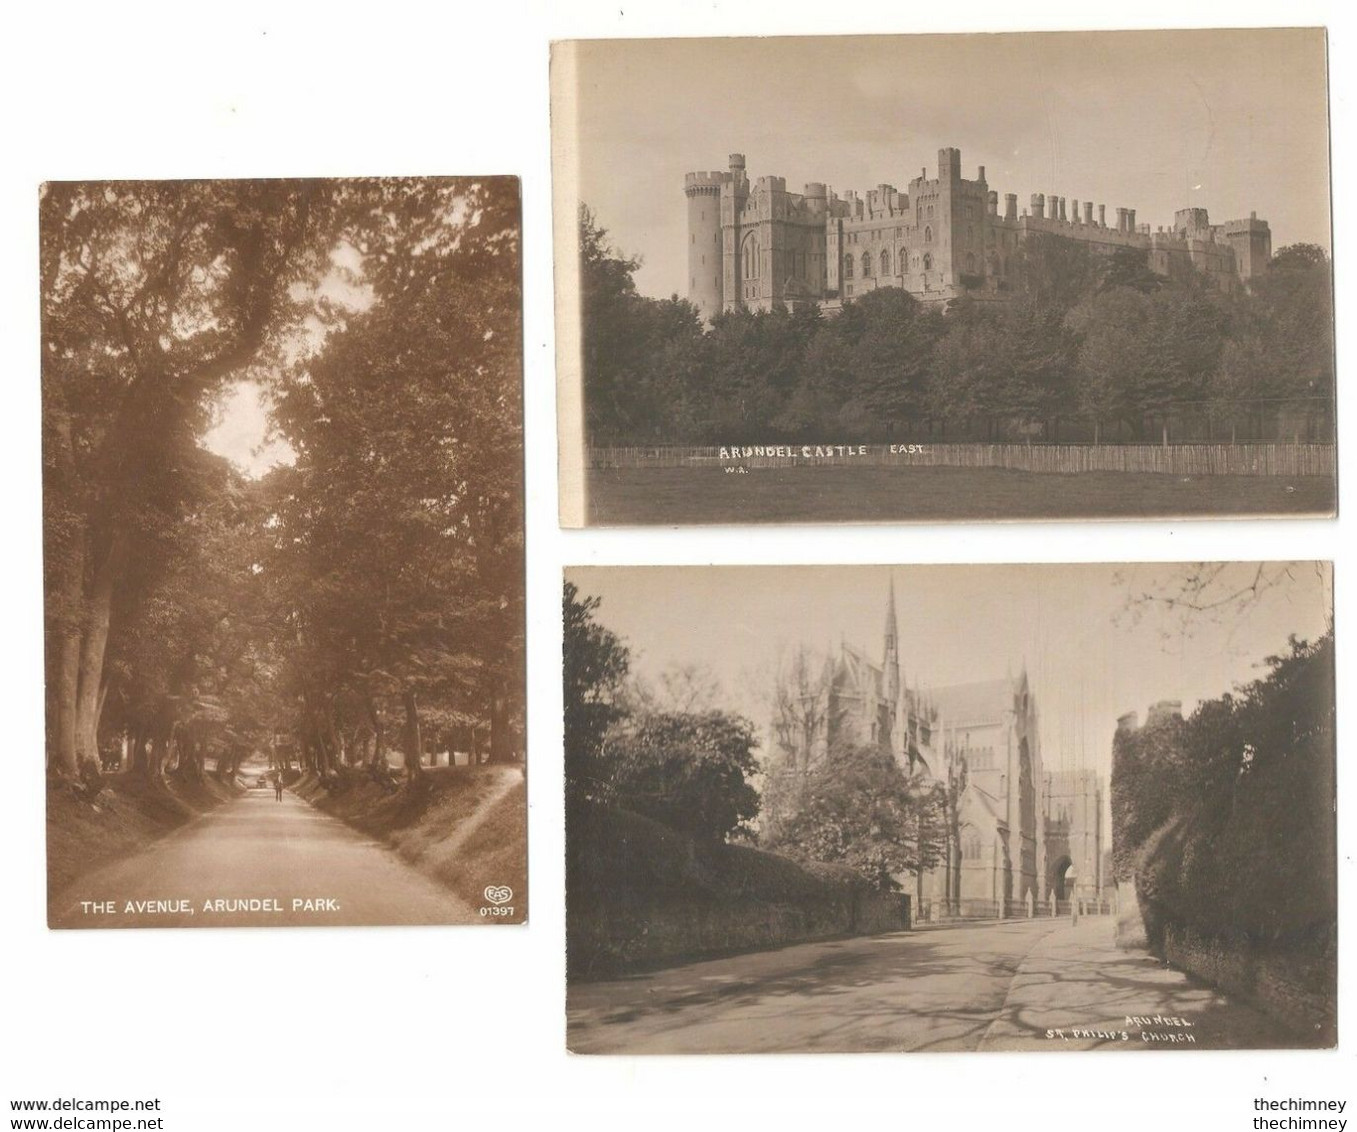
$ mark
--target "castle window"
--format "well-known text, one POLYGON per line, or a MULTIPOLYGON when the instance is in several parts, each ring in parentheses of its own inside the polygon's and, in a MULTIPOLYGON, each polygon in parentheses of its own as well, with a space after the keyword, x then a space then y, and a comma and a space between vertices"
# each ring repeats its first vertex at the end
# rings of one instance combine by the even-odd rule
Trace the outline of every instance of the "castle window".
POLYGON ((934 214, 934 206, 930 204, 927 208, 927 217, 932 218, 934 214))
POLYGON ((923 258, 923 269, 927 271, 932 269, 932 259, 930 254, 925 254, 923 258))
POLYGON ((872 268, 870 252, 864 252, 862 256, 862 277, 866 278, 870 277, 872 273, 871 269, 872 268))
POLYGON ((926 243, 931 243, 933 239, 933 235, 931 226, 925 227, 924 239, 926 243))
POLYGON ((883 277, 891 275, 891 254, 888 248, 882 251, 880 262, 880 272, 883 277))
POLYGON ((844 257, 843 273, 845 279, 851 279, 853 276, 853 257, 850 255, 844 257))

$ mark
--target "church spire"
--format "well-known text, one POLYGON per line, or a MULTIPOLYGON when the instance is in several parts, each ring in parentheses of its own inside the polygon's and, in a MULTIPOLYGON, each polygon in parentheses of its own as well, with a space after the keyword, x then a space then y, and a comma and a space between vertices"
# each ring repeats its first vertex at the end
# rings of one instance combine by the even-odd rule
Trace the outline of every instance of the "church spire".
POLYGON ((894 656, 898 661, 898 623, 897 619, 893 578, 893 574, 889 577, 888 600, 884 630, 885 648, 885 656, 888 663, 894 656))
POLYGON ((893 580, 892 574, 889 583, 887 608, 885 621, 883 669, 886 680, 886 698, 891 710, 897 736, 900 736, 901 722, 899 715, 901 691, 899 656, 898 627, 893 580))

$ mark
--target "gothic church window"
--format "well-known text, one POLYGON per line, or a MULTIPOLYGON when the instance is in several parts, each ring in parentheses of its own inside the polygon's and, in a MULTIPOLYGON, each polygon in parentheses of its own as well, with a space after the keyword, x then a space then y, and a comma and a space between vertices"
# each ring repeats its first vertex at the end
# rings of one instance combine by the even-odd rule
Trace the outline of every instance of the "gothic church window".
POLYGON ((891 273, 891 255, 889 249, 882 250, 880 262, 880 274, 884 277, 888 277, 891 273))
POLYGON ((925 227, 924 239, 926 243, 931 243, 933 239, 933 235, 931 226, 925 227))
POLYGON ((932 270, 932 259, 930 254, 925 254, 923 258, 923 267, 925 271, 932 270))
POLYGON ((872 273, 871 269, 872 265, 870 252, 864 252, 862 256, 862 276, 866 278, 870 277, 872 273))

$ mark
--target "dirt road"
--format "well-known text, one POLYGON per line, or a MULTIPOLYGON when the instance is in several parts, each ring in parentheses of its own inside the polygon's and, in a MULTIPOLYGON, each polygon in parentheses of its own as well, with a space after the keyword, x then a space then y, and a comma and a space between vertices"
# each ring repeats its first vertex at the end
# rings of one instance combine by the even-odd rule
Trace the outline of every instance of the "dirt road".
POLYGON ((272 926, 299 925, 453 924, 479 922, 478 914, 450 891, 405 864, 393 851, 286 792, 280 803, 271 790, 254 790, 200 817, 140 853, 86 875, 53 901, 48 924, 57 928, 272 926))

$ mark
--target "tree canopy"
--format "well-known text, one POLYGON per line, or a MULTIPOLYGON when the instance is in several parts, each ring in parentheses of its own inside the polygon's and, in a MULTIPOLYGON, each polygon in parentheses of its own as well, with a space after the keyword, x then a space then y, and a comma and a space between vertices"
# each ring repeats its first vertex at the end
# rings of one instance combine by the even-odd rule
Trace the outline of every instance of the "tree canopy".
POLYGON ((1332 424, 1333 330, 1331 275, 1326 253, 1310 244, 1282 247, 1249 289, 1226 294, 1190 270, 1162 275, 1153 270, 1144 251, 1128 247, 1100 256, 1080 242, 1053 236, 1033 237, 1017 248, 1002 295, 955 298, 945 312, 893 287, 875 288, 827 315, 809 301, 757 312, 742 308, 718 313, 705 329, 694 307, 676 296, 659 301, 638 294, 633 277, 640 261, 613 247, 597 218, 585 207, 580 217, 584 407, 588 439, 595 444, 740 444, 814 440, 844 433, 880 439, 1158 440, 1168 420, 1197 439, 1327 433, 1332 424))
POLYGON ((299 764, 323 776, 384 755, 383 714, 401 706, 405 765, 416 776, 427 749, 420 732, 422 699, 444 745, 483 746, 488 760, 510 758, 520 749, 523 635, 521 377, 517 182, 509 179, 51 183, 41 196, 45 581, 50 770, 73 780, 110 745, 127 747, 131 765, 154 776, 166 771, 232 773, 248 752, 299 764), (259 390, 295 460, 254 480, 203 446, 222 393, 242 381, 259 390))

